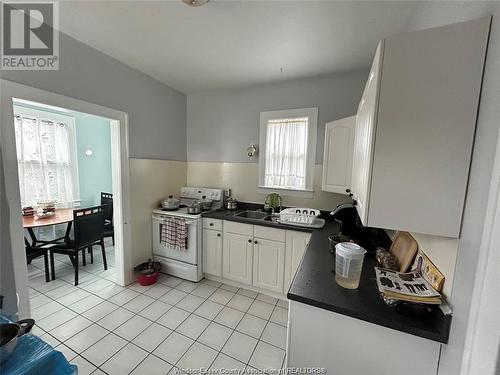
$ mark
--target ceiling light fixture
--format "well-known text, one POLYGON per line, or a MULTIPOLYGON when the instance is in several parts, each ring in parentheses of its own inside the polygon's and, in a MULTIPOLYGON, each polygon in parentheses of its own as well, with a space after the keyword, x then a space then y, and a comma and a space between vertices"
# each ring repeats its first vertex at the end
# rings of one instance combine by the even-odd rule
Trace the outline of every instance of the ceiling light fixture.
POLYGON ((192 7, 196 7, 201 6, 209 2, 209 0, 182 0, 184 3, 192 7))

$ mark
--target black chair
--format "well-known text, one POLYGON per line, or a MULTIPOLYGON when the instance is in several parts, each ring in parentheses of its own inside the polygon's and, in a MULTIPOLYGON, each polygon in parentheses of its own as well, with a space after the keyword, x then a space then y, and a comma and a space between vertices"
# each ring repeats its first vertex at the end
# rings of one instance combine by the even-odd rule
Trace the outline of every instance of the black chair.
MULTIPOLYGON (((74 240, 69 240, 63 244, 55 245, 49 249, 52 275, 52 280, 55 280, 54 253, 68 255, 75 270, 75 286, 78 285, 78 253, 82 250, 82 262, 84 266, 86 262, 86 258, 85 249, 91 249, 95 245, 101 245, 104 268, 107 271, 107 263, 104 242, 104 223, 105 211, 103 206, 96 206, 73 211, 74 240)), ((93 255, 91 251, 91 259, 93 255)))
POLYGON ((111 237, 113 246, 115 245, 114 231, 113 218, 113 194, 109 193, 101 192, 101 206, 104 206, 105 217, 104 228, 104 237, 111 237))
POLYGON ((25 239, 25 248, 26 252, 27 264, 31 264, 32 260, 41 256, 45 257, 44 258, 44 264, 45 278, 46 282, 50 282, 49 271, 49 267, 48 248, 33 246, 25 239))

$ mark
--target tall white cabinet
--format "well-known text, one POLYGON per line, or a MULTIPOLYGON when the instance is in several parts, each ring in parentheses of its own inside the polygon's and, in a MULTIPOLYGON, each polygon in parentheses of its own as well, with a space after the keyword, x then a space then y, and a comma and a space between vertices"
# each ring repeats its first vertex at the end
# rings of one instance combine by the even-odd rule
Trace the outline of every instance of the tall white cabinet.
POLYGON ((351 186, 351 179, 354 143, 356 120, 356 115, 350 117, 330 122, 325 125, 324 159, 323 163, 322 190, 340 194, 346 194, 346 189, 351 186))
POLYGON ((353 170, 351 188, 361 220, 367 226, 404 230, 450 237, 459 237, 468 178, 489 29, 491 18, 486 18, 420 31, 401 34, 387 38, 378 45, 370 74, 358 108, 353 159, 353 170))
POLYGON ((358 109, 356 120, 354 148, 352 184, 350 189, 357 204, 358 213, 362 222, 366 224, 368 217, 369 190, 371 175, 371 171, 373 151, 375 140, 375 124, 378 105, 378 93, 381 73, 384 41, 381 41, 378 45, 368 79, 358 109))

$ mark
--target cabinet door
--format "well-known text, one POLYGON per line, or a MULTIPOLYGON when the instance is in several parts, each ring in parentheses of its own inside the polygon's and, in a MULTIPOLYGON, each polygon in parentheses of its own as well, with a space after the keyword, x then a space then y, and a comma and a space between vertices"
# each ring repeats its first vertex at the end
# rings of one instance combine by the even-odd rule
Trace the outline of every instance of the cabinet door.
POLYGON ((281 242, 255 238, 254 243, 254 256, 253 279, 253 285, 257 287, 280 293, 283 291, 284 274, 285 243, 281 242))
POLYGON ((376 142, 373 157, 368 226, 387 228, 448 237, 459 237, 468 183, 473 185, 477 181, 469 181, 469 170, 471 161, 483 70, 491 19, 490 15, 480 19, 388 37, 384 43, 383 71, 381 79, 376 131, 376 142))
POLYGON ((252 284, 252 268, 253 246, 253 240, 250 236, 231 233, 224 233, 223 244, 223 277, 232 280, 248 284, 252 284))
POLYGON ((222 276, 222 235, 221 231, 203 229, 203 272, 206 273, 217 276, 222 276))
POLYGON ((353 197, 357 202, 357 206, 358 213, 363 224, 367 225, 368 210, 371 178, 371 174, 376 122, 378 103, 378 92, 384 45, 382 40, 378 45, 371 70, 357 111, 353 159, 352 191, 353 197))
POLYGON ((327 123, 325 127, 324 159, 323 164, 322 189, 324 191, 332 192, 340 194, 346 194, 346 189, 351 187, 352 162, 354 143, 354 139, 356 120, 356 115, 350 117, 327 123))
POLYGON ((284 283, 284 287, 283 291, 286 296, 289 289, 294 276, 298 268, 311 236, 311 234, 309 233, 294 231, 287 231, 286 236, 286 247, 285 262, 284 283))

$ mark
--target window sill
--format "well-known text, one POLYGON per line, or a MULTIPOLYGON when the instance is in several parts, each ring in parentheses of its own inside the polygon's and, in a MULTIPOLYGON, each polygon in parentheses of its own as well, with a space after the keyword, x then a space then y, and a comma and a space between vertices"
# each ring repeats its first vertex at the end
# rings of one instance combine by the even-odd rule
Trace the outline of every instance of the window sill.
POLYGON ((279 195, 286 196, 306 198, 313 198, 314 192, 314 190, 304 189, 306 190, 297 190, 281 188, 261 186, 258 186, 257 191, 258 193, 262 193, 267 194, 273 192, 277 192, 281 194, 279 195))

